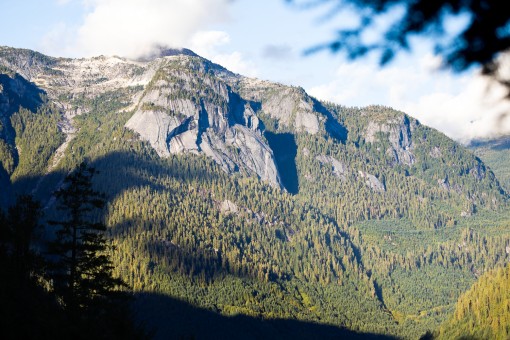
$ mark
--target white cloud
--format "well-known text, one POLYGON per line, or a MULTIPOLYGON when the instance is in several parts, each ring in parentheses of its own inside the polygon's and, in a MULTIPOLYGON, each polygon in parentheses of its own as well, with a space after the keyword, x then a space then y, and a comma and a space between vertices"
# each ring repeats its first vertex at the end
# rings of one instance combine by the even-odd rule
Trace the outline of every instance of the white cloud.
POLYGON ((71 27, 62 22, 60 22, 55 24, 49 32, 47 32, 39 43, 39 49, 43 52, 49 55, 56 56, 68 56, 73 55, 72 45, 73 45, 76 38, 76 27, 71 27))
POLYGON ((221 65, 231 71, 247 76, 254 77, 259 74, 254 62, 248 59, 239 51, 232 51, 229 49, 231 42, 230 36, 227 32, 221 31, 199 31, 191 39, 190 47, 193 51, 202 56, 209 59, 214 62, 221 65))
POLYGON ((421 96, 415 102, 408 101, 401 104, 403 109, 411 113, 421 119, 423 123, 430 125, 446 133, 452 137, 464 143, 475 138, 485 138, 510 133, 510 119, 502 119, 504 114, 510 112, 510 102, 504 99, 504 90, 500 85, 492 84, 490 80, 479 75, 475 75, 467 81, 463 90, 457 93, 437 92, 421 96))
MULTIPOLYGON (((215 62, 234 72, 255 77, 258 73, 253 62, 246 59, 241 52, 231 50, 229 34, 223 31, 204 30, 208 25, 228 19, 229 0, 82 0, 82 4, 88 11, 82 24, 76 27, 71 27, 61 23, 56 25, 41 41, 41 50, 46 53, 57 56, 85 57, 99 55, 116 55, 134 58, 149 54, 155 46, 188 47, 198 54, 215 62)), ((70 0, 56 0, 62 2, 70 0)))
MULTIPOLYGON (((225 20, 228 16, 228 0, 87 0, 82 3, 88 10, 83 23, 75 30, 60 33, 65 36, 73 33, 75 40, 67 46, 61 45, 61 54, 73 56, 116 55, 135 57, 148 54, 155 45, 174 47, 185 47, 195 33, 213 23, 225 20)), ((55 39, 55 31, 48 34, 55 39)))
POLYGON ((510 111, 510 103, 502 99, 504 95, 504 88, 490 83, 488 79, 476 74, 469 74, 458 77, 448 72, 441 72, 437 70, 441 63, 435 56, 426 55, 419 60, 381 68, 363 61, 340 66, 333 80, 325 84, 311 88, 309 92, 318 98, 333 101, 344 105, 364 106, 372 104, 387 105, 403 111, 417 118, 423 123, 433 127, 462 142, 466 142, 474 138, 488 137, 510 132, 510 119, 501 120, 502 114, 510 111), (367 98, 372 99, 368 103, 367 98))
POLYGON ((230 44, 230 37, 228 33, 223 31, 199 31, 193 35, 190 41, 190 48, 196 53, 205 57, 210 57, 215 54, 217 54, 217 48, 223 46, 230 44))
POLYGON ((235 51, 231 53, 221 54, 215 55, 211 60, 225 67, 231 71, 250 77, 256 77, 259 73, 254 62, 245 58, 241 52, 235 51))

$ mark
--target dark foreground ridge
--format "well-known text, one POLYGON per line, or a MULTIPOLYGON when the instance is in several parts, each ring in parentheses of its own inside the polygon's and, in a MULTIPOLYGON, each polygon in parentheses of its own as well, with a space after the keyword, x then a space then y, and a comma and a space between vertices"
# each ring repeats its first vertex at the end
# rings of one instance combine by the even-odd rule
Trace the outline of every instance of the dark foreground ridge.
POLYGON ((350 330, 329 325, 285 319, 264 319, 242 315, 228 317, 208 310, 195 307, 185 302, 177 300, 163 294, 147 293, 141 293, 136 296, 135 308, 137 317, 153 335, 155 339, 298 339, 397 339, 391 336, 369 333, 358 333, 350 330))

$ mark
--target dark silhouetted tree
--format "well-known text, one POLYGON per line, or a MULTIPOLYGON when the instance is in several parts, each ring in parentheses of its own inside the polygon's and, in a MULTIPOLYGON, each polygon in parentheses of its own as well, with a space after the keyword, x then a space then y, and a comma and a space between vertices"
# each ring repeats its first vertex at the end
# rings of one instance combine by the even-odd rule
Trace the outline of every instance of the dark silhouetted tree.
POLYGON ((9 210, 7 222, 8 229, 7 231, 11 240, 12 248, 12 258, 18 279, 23 280, 28 280, 32 274, 36 274, 35 271, 41 271, 42 267, 41 263, 36 263, 42 261, 41 257, 36 255, 32 248, 36 235, 36 229, 40 227, 39 220, 42 216, 42 212, 39 202, 35 201, 31 195, 20 195, 17 199, 15 204, 9 210))
POLYGON ((13 339, 58 338, 62 336, 59 330, 60 311, 53 296, 41 285, 46 263, 36 250, 41 235, 36 231, 40 226, 39 221, 42 216, 40 204, 27 194, 17 197, 15 204, 9 208, 7 217, 0 212, 0 225, 1 229, 0 246, 0 263, 3 273, 0 283, 0 338, 13 339))
POLYGON ((49 221, 50 224, 59 227, 56 233, 56 240, 50 244, 50 252, 58 258, 52 271, 54 289, 56 293, 62 300, 66 308, 72 312, 88 309, 102 304, 115 295, 115 288, 124 284, 121 280, 113 276, 113 267, 108 254, 110 248, 104 235, 105 225, 99 222, 93 222, 92 212, 103 207, 105 203, 103 195, 92 189, 92 178, 97 171, 83 163, 74 172, 67 176, 61 189, 54 193, 59 202, 58 209, 63 213, 60 221, 49 221))

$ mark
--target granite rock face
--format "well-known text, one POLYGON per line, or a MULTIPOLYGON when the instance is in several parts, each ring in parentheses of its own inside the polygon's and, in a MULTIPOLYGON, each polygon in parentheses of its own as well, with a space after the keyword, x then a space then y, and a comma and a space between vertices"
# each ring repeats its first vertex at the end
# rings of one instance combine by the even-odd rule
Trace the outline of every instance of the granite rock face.
POLYGON ((378 138, 387 138, 391 146, 386 151, 387 154, 393 158, 395 163, 402 164, 409 166, 415 163, 415 157, 413 153, 414 146, 412 140, 412 132, 418 123, 416 120, 411 120, 404 113, 398 116, 383 122, 374 121, 370 121, 365 131, 365 142, 374 143, 378 142, 378 138))
POLYGON ((85 135, 94 137, 94 131, 103 131, 104 121, 93 116, 81 119, 80 115, 106 115, 115 119, 115 134, 109 142, 121 143, 121 148, 127 148, 138 139, 145 140, 161 158, 179 154, 204 156, 212 160, 228 174, 239 173, 254 176, 276 187, 284 188, 291 194, 299 193, 300 181, 318 183, 321 179, 313 176, 311 168, 301 174, 302 161, 313 163, 341 181, 340 185, 349 185, 351 181, 357 181, 377 192, 391 191, 391 181, 372 166, 395 167, 407 176, 421 176, 428 168, 426 163, 437 159, 437 167, 444 170, 421 178, 437 187, 475 199, 489 200, 474 190, 467 190, 464 181, 446 171, 449 166, 476 185, 495 180, 491 170, 478 159, 467 158, 467 164, 448 163, 451 154, 461 151, 450 141, 431 143, 433 132, 405 114, 385 107, 373 106, 355 109, 316 100, 300 88, 242 76, 231 72, 185 49, 160 49, 142 59, 132 60, 116 56, 104 56, 76 59, 50 57, 33 51, 0 46, 0 171, 0 184, 14 173, 20 157, 11 118, 22 106, 35 114, 42 106, 49 104, 62 114, 56 125, 67 138, 48 158, 46 173, 58 169, 67 155, 74 153, 75 137, 85 135), (311 146, 314 140, 326 142, 326 147, 314 150, 311 146), (339 146, 334 153, 329 147, 330 142, 339 146), (366 166, 358 163, 366 156, 366 166))
POLYGON ((318 133, 323 127, 323 122, 327 119, 324 115, 316 110, 313 99, 307 95, 305 91, 301 88, 291 87, 251 78, 242 78, 238 83, 239 92, 242 97, 252 102, 260 104, 260 112, 276 120, 279 126, 294 132, 306 132, 312 134, 318 133))
POLYGON ((369 173, 360 170, 358 172, 360 180, 364 181, 366 185, 367 185, 373 190, 378 192, 382 192, 386 191, 386 189, 383 183, 375 176, 369 173))
POLYGON ((330 156, 320 155, 315 158, 321 163, 321 164, 330 166, 334 176, 343 180, 346 180, 347 178, 348 169, 347 166, 338 160, 330 156))
MULTIPOLYGON (((130 100, 122 111, 134 113, 124 126, 136 132, 140 139, 147 140, 161 158, 174 154, 204 154, 220 165, 223 170, 229 173, 240 171, 253 175, 278 187, 282 187, 281 177, 273 152, 264 134, 267 119, 280 131, 315 134, 326 131, 328 115, 316 107, 317 101, 307 95, 303 89, 245 77, 231 72, 185 49, 161 49, 155 53, 138 60, 131 60, 115 56, 103 56, 79 59, 57 58, 49 57, 33 51, 0 47, 0 65, 13 74, 0 92, 15 91, 21 96, 29 85, 37 89, 62 110, 62 130, 67 136, 66 141, 58 151, 62 155, 77 131, 73 117, 89 112, 87 105, 74 106, 77 97, 85 101, 105 94, 120 91, 130 94, 130 100)), ((59 157, 55 157, 53 166, 57 165, 59 157)), ((7 105, 0 99, 0 108, 7 105)))
POLYGON ((161 157, 183 153, 204 154, 211 158, 227 172, 243 171, 256 176, 276 186, 283 186, 273 151, 264 136, 264 125, 261 120, 261 116, 269 117, 275 121, 278 126, 296 133, 301 132, 315 134, 324 128, 325 117, 314 109, 314 101, 301 89, 290 87, 236 75, 197 56, 173 54, 148 63, 160 62, 137 102, 135 112, 131 119, 127 122, 126 127, 138 132, 140 137, 148 141, 161 157))
POLYGON ((160 67, 139 101, 135 112, 131 119, 126 123, 126 127, 138 132, 141 137, 149 142, 161 157, 173 154, 189 153, 198 154, 203 153, 211 158, 229 173, 241 170, 254 175, 276 186, 282 186, 272 150, 265 141, 258 119, 250 105, 232 91, 228 84, 208 71, 200 59, 179 56, 162 61, 160 67))

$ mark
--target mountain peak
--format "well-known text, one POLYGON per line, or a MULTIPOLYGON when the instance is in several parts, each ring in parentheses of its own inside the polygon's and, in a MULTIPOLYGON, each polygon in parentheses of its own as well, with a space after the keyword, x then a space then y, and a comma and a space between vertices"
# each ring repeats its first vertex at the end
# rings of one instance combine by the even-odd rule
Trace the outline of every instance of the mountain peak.
POLYGON ((183 48, 171 48, 159 46, 152 51, 147 55, 144 56, 137 59, 137 61, 147 62, 155 59, 169 56, 173 56, 182 55, 187 56, 198 57, 198 55, 189 49, 183 48))

